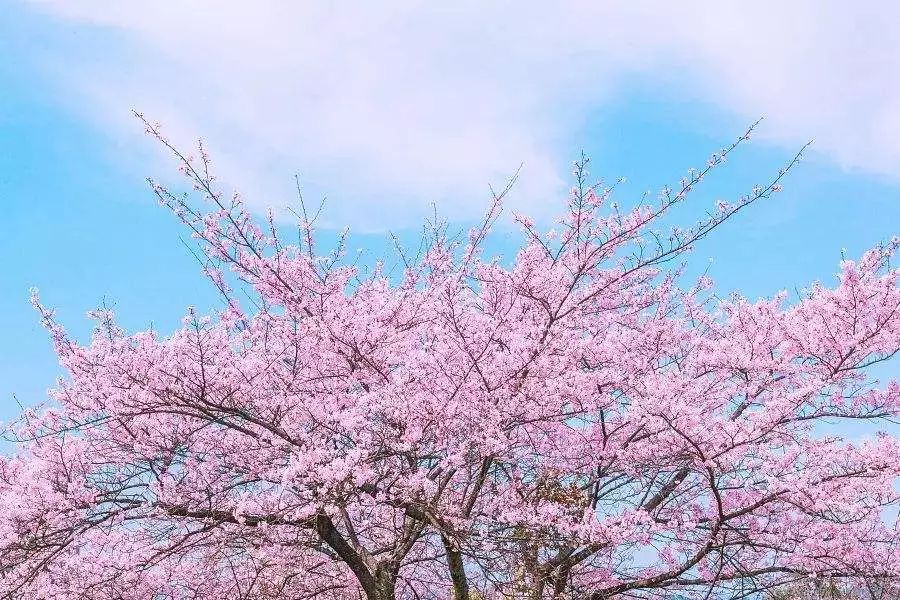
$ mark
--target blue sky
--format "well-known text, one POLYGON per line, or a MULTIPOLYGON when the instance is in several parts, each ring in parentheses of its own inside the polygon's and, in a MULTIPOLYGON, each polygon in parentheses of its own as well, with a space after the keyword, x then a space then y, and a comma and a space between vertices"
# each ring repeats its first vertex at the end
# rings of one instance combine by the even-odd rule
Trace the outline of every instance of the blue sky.
MULTIPOLYGON (((134 3, 9 1, 0 20, 0 201, 5 227, 0 242, 0 420, 18 413, 13 394, 25 405, 40 402, 58 373, 49 343, 28 302, 28 289, 34 285, 68 328, 83 338, 91 327, 83 313, 105 300, 114 305, 126 328, 171 331, 189 305, 212 309, 217 300, 180 240, 185 231, 154 200, 143 177, 171 178, 173 166, 128 114, 135 107, 161 123, 185 147, 200 135, 208 140, 224 181, 243 190, 252 206, 282 208, 292 201, 293 173, 302 172, 309 196, 329 195, 326 226, 351 226, 354 246, 376 255, 386 249, 386 229, 412 232, 433 203, 457 224, 476 218, 487 201, 487 183, 498 183, 524 161, 522 178, 509 203, 546 220, 562 202, 571 161, 584 148, 598 177, 628 177, 619 200, 629 202, 676 179, 743 131, 757 116, 766 116, 757 139, 711 177, 680 216, 685 223, 718 198, 730 198, 769 178, 810 137, 817 140, 807 158, 790 176, 781 195, 731 222, 697 248, 691 259, 695 273, 707 268, 721 290, 757 297, 831 278, 844 247, 851 257, 900 231, 900 134, 900 93, 892 80, 900 54, 885 33, 896 24, 896 8, 874 5, 817 11, 814 4, 798 3, 774 21, 765 2, 751 13, 686 5, 674 17, 638 5, 596 14, 578 3, 559 13, 468 5, 440 12, 414 2, 349 11, 219 3, 190 2, 149 15, 134 3)), ((514 234, 500 230, 496 249, 513 249, 514 234)))

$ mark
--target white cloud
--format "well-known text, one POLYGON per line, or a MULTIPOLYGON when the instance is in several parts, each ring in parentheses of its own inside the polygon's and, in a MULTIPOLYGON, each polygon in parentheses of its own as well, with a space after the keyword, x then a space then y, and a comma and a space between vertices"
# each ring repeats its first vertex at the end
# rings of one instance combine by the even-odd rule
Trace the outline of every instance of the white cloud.
POLYGON ((339 199, 329 206, 330 220, 364 229, 417 221, 436 200, 447 217, 472 216, 485 205, 488 182, 501 183, 522 162, 526 163, 513 202, 539 214, 564 191, 572 149, 567 143, 584 119, 634 74, 663 79, 675 94, 708 103, 749 120, 765 113, 767 134, 792 147, 814 136, 817 149, 841 165, 898 177, 900 168, 900 36, 896 35, 900 5, 805 2, 719 3, 624 3, 421 2, 327 3, 190 1, 175 3, 102 2, 98 0, 34 0, 44 12, 89 30, 94 26, 111 31, 117 42, 85 60, 57 55, 58 74, 93 117, 116 133, 137 131, 125 116, 133 105, 164 124, 175 140, 189 140, 201 134, 209 140, 224 176, 240 185, 257 205, 287 204, 293 169, 301 169, 313 190, 329 190, 339 199))

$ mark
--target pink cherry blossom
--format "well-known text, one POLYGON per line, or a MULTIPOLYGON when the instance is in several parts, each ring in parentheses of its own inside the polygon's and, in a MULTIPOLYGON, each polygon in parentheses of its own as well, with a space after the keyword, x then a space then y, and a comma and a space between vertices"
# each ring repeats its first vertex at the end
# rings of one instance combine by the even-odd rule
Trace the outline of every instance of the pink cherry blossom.
POLYGON ((86 345, 73 340, 35 294, 34 301, 67 373, 44 412, 30 411, 9 431, 20 441, 15 455, 0 460, 0 592, 13 599, 71 599, 456 598, 733 598, 809 580, 890 586, 900 577, 900 533, 896 519, 900 442, 888 433, 853 442, 823 433, 819 424, 847 419, 886 422, 900 413, 900 383, 876 384, 867 369, 900 351, 900 273, 889 265, 900 239, 842 263, 834 286, 816 285, 795 303, 783 295, 757 302, 712 296, 708 277, 687 284, 674 262, 727 218, 779 190, 784 173, 664 239, 652 231, 750 132, 652 202, 627 211, 609 207, 613 189, 587 183, 584 159, 576 164, 576 187, 552 235, 518 215, 524 242, 508 265, 482 256, 483 243, 502 211, 502 191, 471 235, 455 237, 435 223, 418 258, 404 254, 401 278, 382 268, 366 275, 338 250, 322 255, 315 246, 315 218, 303 206, 296 244, 280 240, 272 218, 261 228, 239 200, 218 190, 205 149, 188 159, 146 122, 149 132, 172 150, 202 202, 194 203, 152 181, 154 193, 198 237, 206 274, 226 302, 221 315, 203 316, 191 310, 172 334, 122 331, 109 311, 96 311, 96 332, 86 345))

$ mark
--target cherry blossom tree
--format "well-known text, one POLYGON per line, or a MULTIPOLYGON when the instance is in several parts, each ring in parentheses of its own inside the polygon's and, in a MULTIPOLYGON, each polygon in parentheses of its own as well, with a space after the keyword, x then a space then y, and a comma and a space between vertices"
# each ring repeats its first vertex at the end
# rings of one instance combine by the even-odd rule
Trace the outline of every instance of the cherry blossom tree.
POLYGON ((693 226, 661 234, 661 224, 750 132, 654 199, 627 210, 613 203, 614 186, 590 183, 586 158, 576 163, 574 188, 554 231, 515 216, 524 241, 510 262, 488 258, 483 249, 509 188, 496 194, 483 220, 465 236, 432 222, 418 254, 398 249, 399 275, 382 266, 362 269, 342 249, 319 253, 313 216, 300 199, 298 237, 290 243, 280 235, 273 216, 259 225, 238 198, 221 192, 202 145, 196 158, 182 155, 146 120, 148 131, 172 151, 195 192, 183 195, 151 180, 154 192, 197 238, 205 273, 220 292, 225 308, 211 318, 191 310, 175 333, 123 332, 109 310, 97 310, 95 334, 86 346, 71 338, 35 295, 34 302, 66 373, 44 409, 27 411, 9 432, 19 442, 14 456, 0 460, 0 590, 8 599, 206 599, 579 598, 752 598, 815 584, 896 591, 900 568, 900 534, 896 520, 900 442, 887 432, 853 442, 829 434, 843 419, 888 423, 900 412, 900 383, 876 381, 869 368, 900 350, 900 273, 889 266, 898 238, 842 263, 834 286, 815 284, 792 302, 786 294, 755 302, 736 296, 720 300, 705 277, 686 283, 681 261, 694 244, 744 208, 773 196, 799 155, 767 184, 730 203, 721 202, 693 226))

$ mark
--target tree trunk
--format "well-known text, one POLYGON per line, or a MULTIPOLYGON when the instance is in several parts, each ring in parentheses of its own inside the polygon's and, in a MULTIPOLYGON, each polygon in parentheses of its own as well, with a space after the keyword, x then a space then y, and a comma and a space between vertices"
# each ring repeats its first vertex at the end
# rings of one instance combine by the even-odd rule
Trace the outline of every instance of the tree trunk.
POLYGON ((395 600, 395 586, 397 575, 397 568, 389 564, 383 563, 375 565, 373 570, 371 560, 367 560, 341 535, 328 515, 321 512, 316 518, 316 528, 320 537, 347 565, 355 575, 368 600, 395 600))
POLYGON ((379 565, 376 569, 374 575, 374 586, 371 592, 366 589, 367 600, 395 600, 396 596, 396 578, 397 574, 394 569, 389 568, 383 565, 379 565))
POLYGON ((445 536, 442 536, 442 540, 447 556, 447 564, 453 587, 453 600, 469 600, 469 589, 462 556, 461 552, 456 548, 451 540, 445 536))

